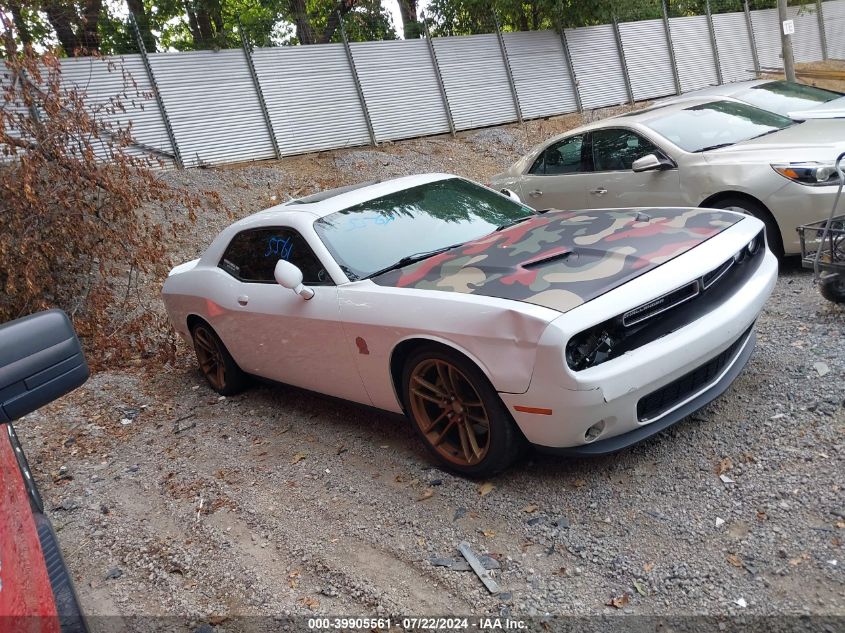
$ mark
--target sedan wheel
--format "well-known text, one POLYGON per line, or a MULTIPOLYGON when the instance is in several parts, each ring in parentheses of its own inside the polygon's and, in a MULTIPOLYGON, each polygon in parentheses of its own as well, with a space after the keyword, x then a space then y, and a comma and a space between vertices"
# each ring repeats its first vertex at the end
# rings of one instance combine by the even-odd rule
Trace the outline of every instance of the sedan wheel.
POLYGON ((404 394, 408 412, 419 434, 430 451, 449 469, 469 476, 488 476, 509 466, 519 455, 525 446, 525 442, 499 397, 486 378, 475 366, 456 354, 435 348, 418 351, 406 363, 404 375, 404 394))
POLYGON ((196 356, 200 369, 210 386, 221 395, 233 395, 240 392, 247 386, 248 377, 236 364, 223 343, 211 327, 203 322, 192 328, 192 335, 196 356))

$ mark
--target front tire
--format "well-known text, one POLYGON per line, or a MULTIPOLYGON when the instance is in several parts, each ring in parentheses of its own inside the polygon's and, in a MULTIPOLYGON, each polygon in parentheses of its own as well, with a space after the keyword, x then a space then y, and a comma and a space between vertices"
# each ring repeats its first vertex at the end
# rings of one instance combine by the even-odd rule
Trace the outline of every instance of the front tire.
POLYGON ((784 247, 779 227, 769 212, 761 205, 751 200, 743 198, 725 198, 712 205, 715 208, 738 212, 755 217, 764 223, 768 248, 774 255, 780 259, 784 257, 784 247))
POLYGON ((433 346, 419 349, 408 358, 403 371, 403 395, 408 415, 421 439, 433 456, 447 469, 468 477, 488 477, 509 467, 523 452, 526 442, 495 390, 481 371, 473 364, 458 354, 442 348, 433 346))
POLYGON ((192 338, 199 367, 209 385, 218 393, 225 396, 235 395, 243 391, 249 384, 249 377, 239 368, 223 343, 211 326, 204 322, 200 322, 191 329, 192 338))
POLYGON ((845 274, 838 274, 819 280, 819 291, 822 296, 829 301, 842 304, 845 303, 845 274))

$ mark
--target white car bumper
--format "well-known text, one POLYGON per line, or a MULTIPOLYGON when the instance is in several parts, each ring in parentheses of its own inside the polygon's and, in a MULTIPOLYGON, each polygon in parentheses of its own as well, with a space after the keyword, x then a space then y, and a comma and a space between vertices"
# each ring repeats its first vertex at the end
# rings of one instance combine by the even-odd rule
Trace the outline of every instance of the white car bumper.
POLYGON ((578 372, 563 369, 563 340, 556 343, 560 361, 538 359, 528 392, 521 394, 500 394, 528 441, 541 448, 558 449, 565 453, 598 454, 616 451, 638 442, 687 416, 724 392, 747 363, 755 344, 753 325, 777 280, 777 260, 768 250, 759 265, 729 299, 685 326, 612 360, 578 372), (560 371, 570 372, 563 387, 560 371), (597 428, 588 436, 588 432, 595 424, 597 428))

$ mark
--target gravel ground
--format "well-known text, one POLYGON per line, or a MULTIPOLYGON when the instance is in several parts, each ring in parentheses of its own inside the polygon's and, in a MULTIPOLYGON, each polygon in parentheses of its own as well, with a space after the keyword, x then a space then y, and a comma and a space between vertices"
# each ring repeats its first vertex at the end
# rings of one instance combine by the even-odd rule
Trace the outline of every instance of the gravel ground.
MULTIPOLYGON (((381 615, 510 614, 514 616, 609 614, 821 614, 845 616, 845 463, 845 308, 824 301, 813 288, 811 275, 787 264, 760 321, 758 347, 747 369, 724 397, 652 440, 612 457, 566 460, 535 455, 488 483, 465 480, 433 468, 407 421, 284 386, 259 386, 236 398, 220 398, 205 386, 187 351, 176 365, 100 372, 79 390, 17 424, 88 615, 173 616, 172 628, 238 630, 237 615, 381 615), (432 558, 455 558, 461 540, 495 560, 494 575, 505 593, 491 597, 473 573, 432 564, 432 558)), ((234 217, 328 186, 422 171, 451 171, 483 181, 510 163, 532 143, 579 122, 573 117, 362 149, 352 149, 233 168, 164 174, 171 182, 219 192, 234 217)), ((174 261, 195 257, 230 219, 225 213, 202 219, 194 233, 172 248, 174 261)), ((115 621, 94 618, 94 630, 112 630, 115 621)), ((143 621, 132 620, 124 630, 143 629, 143 621)))

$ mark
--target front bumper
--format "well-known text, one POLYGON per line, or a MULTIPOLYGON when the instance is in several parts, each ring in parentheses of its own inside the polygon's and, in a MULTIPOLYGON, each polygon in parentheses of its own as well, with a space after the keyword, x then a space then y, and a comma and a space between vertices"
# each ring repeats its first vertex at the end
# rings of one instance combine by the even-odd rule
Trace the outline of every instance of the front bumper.
POLYGON ((809 223, 828 219, 830 215, 836 197, 837 189, 836 185, 816 187, 804 185, 788 181, 785 186, 764 201, 772 213, 780 229, 786 255, 800 254, 801 250, 800 240, 796 230, 798 226, 809 223))
POLYGON ((623 434, 574 447, 537 447, 544 452, 562 455, 599 455, 613 453, 634 445, 664 430, 700 409, 724 393, 746 366, 754 350, 756 342, 756 334, 753 329, 739 339, 739 349, 731 359, 719 377, 650 423, 623 434))
MULTIPOLYGON (((574 374, 575 384, 563 384, 560 361, 555 365, 549 353, 536 366, 528 392, 521 394, 499 394, 528 441, 542 449, 565 449, 561 452, 588 454, 612 452, 638 442, 668 427, 723 393, 746 365, 755 345, 753 326, 777 279, 777 260, 768 252, 751 277, 746 280, 729 299, 685 326, 612 360, 574 374), (690 390, 677 389, 675 401, 671 396, 654 404, 654 395, 672 389, 699 370, 715 372, 696 378, 690 390)), ((556 357, 563 357, 560 345, 556 357)))

